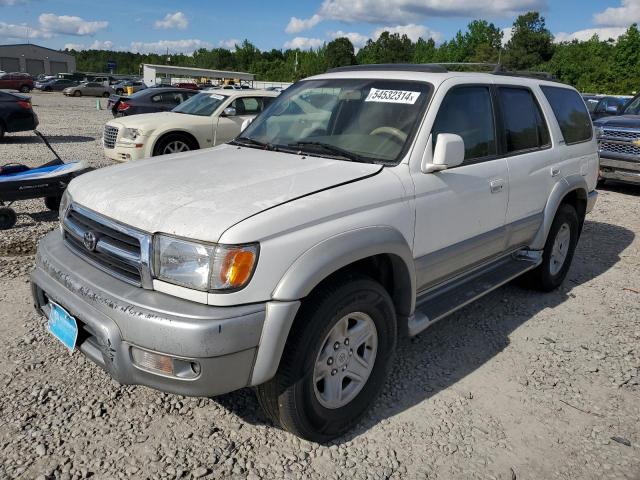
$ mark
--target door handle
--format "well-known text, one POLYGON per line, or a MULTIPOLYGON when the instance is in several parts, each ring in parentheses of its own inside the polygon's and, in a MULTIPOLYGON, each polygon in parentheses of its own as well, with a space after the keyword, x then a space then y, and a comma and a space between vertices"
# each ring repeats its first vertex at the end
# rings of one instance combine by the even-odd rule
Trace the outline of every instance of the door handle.
POLYGON ((551 176, 554 177, 558 175, 559 175, 560 171, 560 167, 558 166, 552 166, 551 169, 551 176))
POLYGON ((503 179, 496 179, 491 181, 490 182, 490 187, 491 193, 497 193, 503 190, 504 183, 503 179))

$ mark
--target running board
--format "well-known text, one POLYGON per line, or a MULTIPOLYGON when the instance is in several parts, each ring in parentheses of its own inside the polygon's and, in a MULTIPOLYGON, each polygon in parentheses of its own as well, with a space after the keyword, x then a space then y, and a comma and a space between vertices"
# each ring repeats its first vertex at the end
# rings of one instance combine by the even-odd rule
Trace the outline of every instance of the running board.
POLYGON ((428 291, 416 299, 416 311, 408 320, 408 332, 410 336, 416 335, 441 319, 526 272, 538 266, 542 261, 541 251, 535 251, 522 250, 513 254, 499 259, 471 273, 428 291))

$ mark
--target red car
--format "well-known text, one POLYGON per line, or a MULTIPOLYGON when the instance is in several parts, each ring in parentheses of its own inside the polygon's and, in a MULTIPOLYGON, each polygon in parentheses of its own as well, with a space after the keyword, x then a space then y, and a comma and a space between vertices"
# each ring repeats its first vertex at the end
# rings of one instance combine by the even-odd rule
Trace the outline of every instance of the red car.
POLYGON ((32 78, 29 74, 17 72, 12 72, 0 75, 0 89, 18 90, 23 93, 27 93, 31 91, 34 87, 34 83, 32 78))
POLYGON ((182 88, 194 90, 199 90, 199 88, 197 84, 196 83, 182 82, 181 83, 177 83, 171 86, 178 88, 182 88))

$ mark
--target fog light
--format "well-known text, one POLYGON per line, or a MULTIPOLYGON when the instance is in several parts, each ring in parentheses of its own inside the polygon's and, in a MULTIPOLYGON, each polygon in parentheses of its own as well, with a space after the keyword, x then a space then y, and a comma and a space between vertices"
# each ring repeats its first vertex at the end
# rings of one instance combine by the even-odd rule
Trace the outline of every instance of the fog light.
POLYGON ((153 370, 161 372, 168 375, 173 375, 174 371, 173 358, 168 356, 162 355, 132 347, 131 351, 133 360, 136 365, 144 369, 153 370))

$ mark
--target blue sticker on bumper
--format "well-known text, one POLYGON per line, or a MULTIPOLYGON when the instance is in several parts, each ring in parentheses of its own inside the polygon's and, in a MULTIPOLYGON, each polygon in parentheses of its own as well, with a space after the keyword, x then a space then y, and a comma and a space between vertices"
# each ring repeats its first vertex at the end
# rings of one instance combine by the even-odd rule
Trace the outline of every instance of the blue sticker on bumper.
POLYGON ((78 329, 76 320, 60 306, 52 302, 50 302, 51 307, 48 319, 48 331, 65 345, 70 351, 74 350, 77 339, 78 329))

